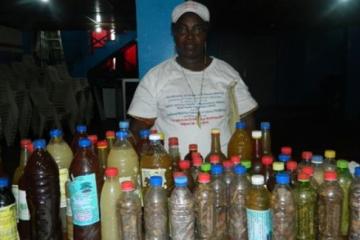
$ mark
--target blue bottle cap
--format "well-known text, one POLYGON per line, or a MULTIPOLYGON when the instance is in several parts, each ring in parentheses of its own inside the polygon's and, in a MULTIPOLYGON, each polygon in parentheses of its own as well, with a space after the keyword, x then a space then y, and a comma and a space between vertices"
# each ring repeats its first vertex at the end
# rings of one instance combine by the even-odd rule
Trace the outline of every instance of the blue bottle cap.
POLYGON ((211 170, 211 174, 214 175, 219 175, 223 173, 223 166, 221 165, 212 165, 211 170))
POLYGON ((177 176, 179 177, 175 177, 175 186, 178 187, 186 187, 187 185, 187 177, 185 176, 177 176))
POLYGON ((261 122, 260 126, 261 130, 270 130, 271 124, 270 126, 270 122, 261 122))
POLYGON ((79 147, 83 148, 87 148, 91 146, 91 141, 87 138, 81 138, 78 143, 79 145, 79 147))
POLYGON ((63 134, 61 130, 59 129, 54 129, 50 130, 50 137, 53 138, 61 137, 63 134))
POLYGON ((276 183, 279 184, 289 184, 290 182, 290 177, 288 173, 283 172, 281 173, 276 174, 276 183))
POLYGON ((139 131, 139 134, 140 138, 148 138, 150 134, 150 130, 148 129, 143 129, 139 131))
POLYGON ((9 179, 6 177, 1 177, 0 180, 0 187, 2 188, 10 186, 9 185, 9 179))
POLYGON ((354 174, 356 177, 360 177, 360 167, 358 166, 359 167, 355 167, 355 171, 354 174))
POLYGON ((285 163, 289 161, 291 157, 289 156, 291 155, 283 154, 279 154, 278 156, 278 160, 281 162, 285 163))
POLYGON ((116 136, 117 138, 122 140, 127 138, 128 134, 126 131, 121 130, 116 132, 116 136))
POLYGON ((153 187, 158 186, 162 186, 162 177, 160 176, 151 176, 150 179, 150 185, 153 187))
POLYGON ((46 145, 46 143, 45 139, 37 139, 33 141, 33 145, 34 149, 44 149, 46 145))
POLYGON ((129 127, 129 122, 127 121, 120 121, 119 124, 119 128, 122 129, 128 129, 129 127))
POLYGON ((312 163, 317 164, 322 164, 323 162, 323 156, 321 155, 313 155, 311 161, 312 163))
POLYGON ((241 121, 236 122, 236 129, 245 129, 246 127, 246 123, 245 122, 241 120, 241 121))
POLYGON ((85 133, 87 131, 87 127, 84 125, 77 125, 76 127, 76 131, 79 133, 85 133))
POLYGON ((246 172, 246 168, 243 166, 239 164, 240 165, 236 165, 234 168, 234 170, 233 170, 236 175, 244 175, 246 172))

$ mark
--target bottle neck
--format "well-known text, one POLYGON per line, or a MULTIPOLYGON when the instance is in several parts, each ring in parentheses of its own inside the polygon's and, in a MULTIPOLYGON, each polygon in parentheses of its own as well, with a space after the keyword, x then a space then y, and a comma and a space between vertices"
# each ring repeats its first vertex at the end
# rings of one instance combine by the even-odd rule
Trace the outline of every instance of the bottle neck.
POLYGON ((262 133, 262 144, 263 150, 262 148, 263 155, 271 155, 271 141, 270 130, 263 130, 262 133))
POLYGON ((169 147, 169 153, 172 155, 179 155, 179 146, 177 145, 172 145, 170 146, 169 147))
POLYGON ((211 140, 211 152, 217 152, 215 153, 221 152, 220 136, 220 134, 212 134, 211 137, 212 137, 211 140))
POLYGON ((118 177, 116 176, 106 176, 106 181, 113 183, 116 182, 117 184, 118 180, 118 177))
POLYGON ((262 154, 261 139, 255 138, 253 141, 254 157, 255 160, 260 161, 261 159, 262 154))

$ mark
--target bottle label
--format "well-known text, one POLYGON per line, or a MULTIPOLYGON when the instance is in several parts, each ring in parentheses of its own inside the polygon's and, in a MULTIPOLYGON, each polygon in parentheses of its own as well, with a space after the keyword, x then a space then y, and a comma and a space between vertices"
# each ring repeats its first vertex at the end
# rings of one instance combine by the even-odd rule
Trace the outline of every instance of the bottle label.
POLYGON ((150 181, 150 177, 153 176, 161 176, 162 178, 162 187, 164 187, 164 189, 167 189, 166 179, 165 177, 166 169, 161 168, 155 169, 142 168, 141 170, 142 184, 143 187, 147 187, 149 185, 150 181))
POLYGON ((17 223, 19 219, 19 202, 18 198, 19 194, 18 196, 19 192, 18 194, 19 190, 18 185, 12 185, 12 192, 15 199, 16 209, 17 213, 16 218, 17 216, 17 223))
POLYGON ((246 209, 247 216, 248 234, 249 237, 248 240, 271 240, 272 238, 272 230, 271 215, 270 210, 259 211, 259 210, 246 209))
POLYGON ((23 221, 29 221, 30 219, 30 215, 27 202, 26 195, 26 191, 20 190, 19 191, 19 196, 18 209, 19 219, 23 221))
POLYGON ((62 168, 59 170, 59 174, 60 192, 60 208, 65 208, 67 204, 66 199, 66 195, 65 188, 66 182, 69 178, 69 173, 67 168, 62 168))
POLYGON ((0 208, 0 239, 3 240, 14 240, 18 239, 17 229, 16 218, 16 207, 15 203, 8 206, 0 208))
POLYGON ((70 189, 71 209, 73 216, 73 224, 79 226, 87 226, 99 222, 99 206, 98 201, 96 181, 96 177, 94 173, 90 174, 76 177, 74 179, 70 184, 70 189))

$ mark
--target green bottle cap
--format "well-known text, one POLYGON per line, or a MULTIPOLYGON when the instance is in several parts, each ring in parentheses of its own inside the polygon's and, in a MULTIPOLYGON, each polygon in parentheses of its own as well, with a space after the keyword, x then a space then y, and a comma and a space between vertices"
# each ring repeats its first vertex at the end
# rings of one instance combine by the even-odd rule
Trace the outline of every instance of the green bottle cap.
POLYGON ((211 169, 211 164, 209 163, 203 163, 201 166, 201 171, 204 172, 209 172, 211 169))
POLYGON ((347 169, 348 168, 348 164, 349 164, 347 160, 339 160, 336 162, 337 168, 343 169, 347 169))
POLYGON ((273 165, 273 170, 276 171, 284 171, 284 163, 282 162, 274 162, 273 165))
POLYGON ((240 164, 244 166, 246 169, 250 169, 252 165, 251 161, 249 160, 241 160, 240 164))

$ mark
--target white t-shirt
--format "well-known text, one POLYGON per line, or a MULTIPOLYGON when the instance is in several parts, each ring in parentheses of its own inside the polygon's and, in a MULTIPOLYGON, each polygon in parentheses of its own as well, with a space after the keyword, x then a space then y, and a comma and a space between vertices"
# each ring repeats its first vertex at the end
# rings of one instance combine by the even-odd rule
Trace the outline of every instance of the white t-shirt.
POLYGON ((135 117, 148 118, 156 118, 154 127, 165 134, 165 146, 168 146, 167 139, 170 137, 178 137, 181 157, 184 157, 188 151, 188 145, 193 143, 198 144, 199 151, 204 157, 210 152, 211 142, 211 128, 219 128, 221 132, 220 136, 223 154, 227 154, 227 144, 231 135, 228 123, 230 114, 228 89, 235 84, 235 92, 238 109, 240 115, 245 113, 257 107, 257 104, 250 94, 247 87, 239 75, 240 74, 228 64, 221 60, 212 57, 212 63, 203 71, 192 71, 181 67, 174 57, 163 62, 150 70, 144 77, 138 86, 127 114, 135 117), (196 118, 199 104, 200 105, 201 123, 201 128, 197 127, 196 118), (202 78, 203 80, 203 89, 201 97, 200 96, 202 78))

